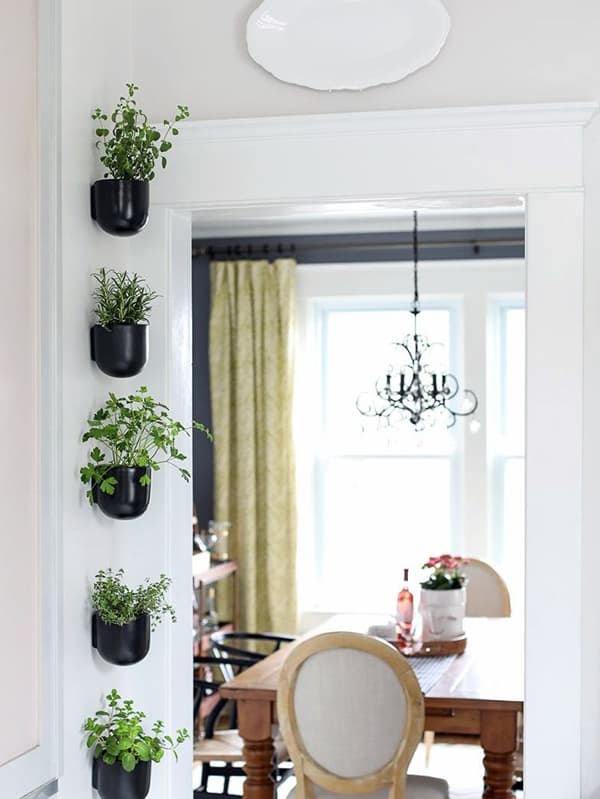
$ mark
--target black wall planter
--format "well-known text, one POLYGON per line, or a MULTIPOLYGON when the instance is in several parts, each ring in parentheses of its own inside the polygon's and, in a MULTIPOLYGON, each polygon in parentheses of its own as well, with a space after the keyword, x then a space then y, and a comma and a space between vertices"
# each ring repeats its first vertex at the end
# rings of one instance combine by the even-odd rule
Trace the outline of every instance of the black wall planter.
POLYGON ((104 231, 110 234, 120 236, 129 236, 138 233, 145 225, 148 219, 149 205, 149 185, 148 181, 134 180, 105 179, 96 181, 91 188, 91 216, 104 231))
POLYGON ((126 772, 118 762, 111 765, 106 764, 100 759, 94 759, 92 770, 92 785, 98 792, 102 799, 145 799, 150 790, 151 768, 151 762, 139 762, 132 772, 126 772))
POLYGON ((134 376, 140 373, 147 362, 149 345, 149 324, 116 324, 108 328, 95 324, 91 329, 91 356, 102 372, 111 376, 121 378, 134 376))
POLYGON ((140 485, 139 479, 144 474, 150 474, 149 468, 139 467, 115 466, 107 470, 104 477, 115 477, 117 481, 114 494, 110 495, 100 490, 98 485, 94 484, 92 491, 94 501, 107 516, 117 519, 130 519, 137 518, 145 512, 149 504, 151 485, 140 485))
POLYGON ((150 647, 151 631, 150 616, 146 614, 141 615, 133 621, 123 625, 107 624, 99 618, 98 614, 94 613, 92 617, 92 646, 97 649, 103 659, 115 665, 130 665, 140 662, 148 653, 150 647))

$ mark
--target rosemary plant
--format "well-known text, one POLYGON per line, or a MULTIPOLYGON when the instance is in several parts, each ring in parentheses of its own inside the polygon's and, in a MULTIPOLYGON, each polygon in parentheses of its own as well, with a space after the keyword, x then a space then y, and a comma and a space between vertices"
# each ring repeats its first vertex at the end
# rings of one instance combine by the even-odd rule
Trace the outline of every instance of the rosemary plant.
POLYGON ((147 322, 154 302, 158 295, 148 287, 145 280, 136 273, 130 274, 126 271, 108 270, 102 268, 91 275, 96 284, 91 295, 96 302, 95 311, 98 324, 105 328, 118 324, 135 324, 147 322))

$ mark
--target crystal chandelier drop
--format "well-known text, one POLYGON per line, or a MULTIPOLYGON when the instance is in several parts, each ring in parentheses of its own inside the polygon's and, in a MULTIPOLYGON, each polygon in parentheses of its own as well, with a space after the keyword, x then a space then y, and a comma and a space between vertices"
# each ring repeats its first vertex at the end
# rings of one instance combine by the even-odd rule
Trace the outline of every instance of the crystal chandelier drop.
POLYGON ((387 427, 402 422, 409 422, 417 432, 429 427, 440 426, 448 428, 455 426, 457 417, 465 417, 474 413, 478 406, 478 398, 472 390, 463 390, 464 399, 460 410, 449 407, 449 403, 459 394, 458 378, 446 371, 436 370, 430 362, 434 345, 418 332, 418 318, 421 311, 418 286, 418 223, 417 212, 413 211, 414 295, 410 313, 414 316, 414 332, 406 336, 402 342, 396 342, 392 345, 397 357, 396 363, 389 366, 386 374, 377 379, 373 392, 360 394, 356 401, 356 407, 362 415, 380 420, 387 427))

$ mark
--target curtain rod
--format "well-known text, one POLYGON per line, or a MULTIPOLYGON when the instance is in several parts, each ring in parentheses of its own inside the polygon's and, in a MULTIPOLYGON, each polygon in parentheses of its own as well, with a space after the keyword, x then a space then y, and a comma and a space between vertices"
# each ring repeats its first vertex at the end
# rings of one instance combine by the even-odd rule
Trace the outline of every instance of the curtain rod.
MULTIPOLYGON (((359 260, 368 260, 372 257, 377 258, 404 260, 412 258, 412 234, 408 232, 387 233, 379 233, 296 236, 207 239, 197 239, 192 242, 192 255, 218 259, 289 256, 304 262, 315 262, 324 258, 329 261, 352 259, 354 254, 359 260)), ((475 230, 424 231, 419 234, 419 244, 424 258, 446 260, 455 258, 524 257, 525 228, 495 228, 475 230)))

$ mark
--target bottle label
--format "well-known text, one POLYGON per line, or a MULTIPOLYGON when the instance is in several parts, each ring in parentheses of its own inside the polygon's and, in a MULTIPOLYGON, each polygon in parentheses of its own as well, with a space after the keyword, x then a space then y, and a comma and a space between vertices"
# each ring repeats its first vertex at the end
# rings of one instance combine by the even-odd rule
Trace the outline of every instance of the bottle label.
POLYGON ((408 598, 398 599, 396 618, 398 623, 410 624, 413 620, 414 611, 412 599, 408 598))

